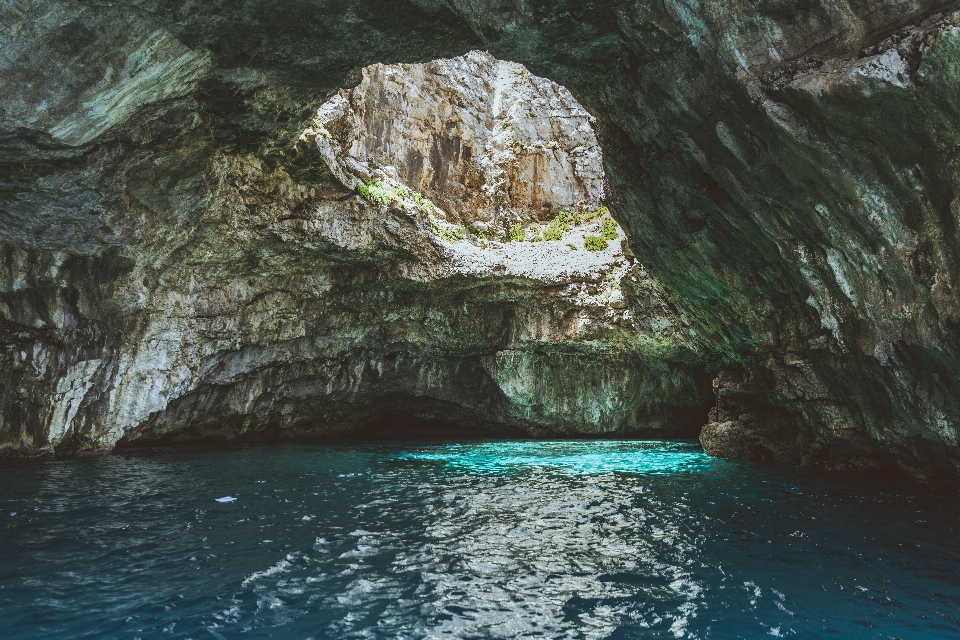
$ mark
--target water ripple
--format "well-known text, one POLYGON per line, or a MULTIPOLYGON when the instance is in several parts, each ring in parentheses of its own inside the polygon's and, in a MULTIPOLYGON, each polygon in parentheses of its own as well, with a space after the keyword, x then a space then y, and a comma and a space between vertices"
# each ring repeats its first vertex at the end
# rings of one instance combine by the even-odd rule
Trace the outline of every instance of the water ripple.
POLYGON ((940 638, 960 635, 960 557, 956 545, 960 501, 956 489, 886 486, 718 461, 687 443, 562 441, 405 444, 284 445, 198 452, 178 450, 0 469, 0 636, 7 638, 238 638, 769 638, 940 638))

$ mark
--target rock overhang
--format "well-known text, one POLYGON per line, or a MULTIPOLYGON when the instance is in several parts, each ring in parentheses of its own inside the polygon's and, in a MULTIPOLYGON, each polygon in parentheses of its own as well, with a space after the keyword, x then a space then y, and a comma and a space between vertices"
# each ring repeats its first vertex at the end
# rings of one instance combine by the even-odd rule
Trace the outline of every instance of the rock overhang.
MULTIPOLYGON (((849 14, 836 15, 828 2, 810 12, 770 14, 766 23, 778 28, 756 31, 750 7, 734 7, 713 1, 682 16, 674 5, 617 5, 619 27, 597 32, 615 18, 588 24, 578 15, 560 23, 543 21, 538 14, 516 28, 491 35, 488 44, 461 37, 451 46, 428 43, 406 22, 394 23, 389 47, 365 48, 344 65, 340 46, 369 42, 370 27, 358 5, 348 1, 351 11, 304 4, 303 19, 282 41, 270 38, 277 25, 266 14, 246 24, 246 40, 237 37, 231 19, 248 13, 229 7, 218 7, 217 20, 210 19, 212 12, 197 5, 175 16, 177 3, 166 3, 136 10, 137 15, 157 14, 160 23, 198 55, 208 43, 215 54, 210 63, 222 67, 211 75, 225 79, 238 69, 258 78, 244 86, 251 91, 263 88, 263 105, 272 97, 289 95, 278 79, 281 68, 301 79, 308 78, 300 95, 310 100, 334 87, 350 84, 341 80, 343 70, 368 64, 375 59, 420 59, 456 55, 468 47, 488 46, 495 55, 523 61, 542 75, 566 82, 596 110, 607 130, 617 132, 617 148, 610 144, 608 164, 615 202, 628 202, 617 215, 629 228, 637 254, 666 285, 716 348, 726 348, 718 335, 724 327, 748 327, 761 339, 752 361, 763 371, 764 358, 778 359, 778 352, 798 353, 807 364, 802 368, 792 362, 769 365, 783 379, 814 376, 839 390, 835 403, 824 407, 811 393, 794 394, 795 385, 748 392, 760 405, 802 410, 805 433, 826 437, 820 449, 832 449, 833 425, 842 424, 847 432, 862 434, 903 458, 899 449, 911 434, 923 434, 922 446, 956 457, 956 408, 948 382, 955 377, 955 296, 950 296, 956 242, 947 235, 953 227, 939 225, 951 219, 954 173, 939 171, 952 156, 949 139, 953 135, 951 97, 955 95, 955 19, 930 13, 944 3, 925 0, 914 4, 895 1, 854 3, 849 14), (890 228, 895 244, 881 261, 882 270, 869 262, 859 274, 865 286, 858 292, 859 308, 850 303, 841 279, 857 285, 845 272, 857 266, 861 250, 854 241, 870 229, 867 223, 842 227, 844 234, 825 240, 821 231, 838 228, 832 221, 839 219, 855 222, 852 216, 839 216, 842 186, 855 178, 859 181, 849 211, 890 228), (823 321, 837 322, 838 329, 849 326, 848 334, 866 335, 879 326, 882 341, 865 349, 874 353, 864 362, 850 358, 839 343, 844 331, 831 332, 823 321), (934 49, 914 51, 900 36, 894 49, 878 41, 887 33, 906 24, 934 49), (803 301, 810 299, 802 286, 780 290, 783 285, 803 281, 807 272, 818 276, 814 292, 822 290, 829 294, 814 307, 803 301), (316 40, 316 26, 352 33, 352 38, 316 40), (730 30, 725 25, 750 27, 734 32, 735 51, 717 53, 716 44, 722 49, 730 30), (864 410, 877 397, 897 399, 897 411, 884 404, 872 412, 864 410), (907 87, 898 86, 900 63, 920 63, 918 70, 909 65, 907 87), (829 201, 814 193, 808 185, 831 185, 829 201), (803 246, 815 262, 805 265, 792 250, 803 246), (689 167, 699 167, 711 181, 690 180, 689 167), (815 30, 801 27, 807 16, 820 16, 821 24, 815 30), (883 171, 875 172, 856 159, 879 159, 883 171), (744 291, 743 283, 764 289, 751 299, 744 291), (694 49, 684 43, 695 35, 704 46, 694 49), (418 45, 397 46, 396 33, 418 45), (769 83, 765 74, 772 67, 782 72, 769 83), (570 51, 597 55, 573 61, 570 51), (696 30, 690 29, 689 15, 704 24, 696 30), (753 96, 762 100, 760 111, 748 102, 753 96), (354 23, 339 22, 336 13, 350 16, 354 23), (814 56, 797 67, 795 56, 814 56), (228 33, 233 42, 218 52, 228 33), (736 51, 746 60, 746 70, 740 67, 736 51), (575 49, 554 45, 562 38, 575 49), (915 148, 920 143, 925 157, 916 157, 915 148), (775 284, 777 291, 763 288, 763 282, 775 284), (769 305, 763 295, 773 298, 777 306, 769 305), (776 56, 770 53, 771 39, 776 46, 776 56), (876 387, 865 386, 869 380, 878 380, 876 387), (784 239, 783 246, 766 241, 784 239), (891 259, 902 255, 902 266, 891 259), (864 109, 870 109, 870 118, 863 118, 864 109), (353 29, 367 29, 361 36, 353 29), (844 182, 830 177, 844 175, 844 182), (767 335, 763 327, 775 327, 767 335), (942 19, 942 26, 929 26, 942 19)), ((102 133, 89 143, 91 148, 104 149, 104 139, 120 151, 107 161, 92 160, 90 173, 84 179, 92 189, 81 193, 84 199, 96 189, 130 195, 150 210, 125 208, 116 202, 105 202, 81 220, 95 223, 100 235, 99 215, 111 223, 131 221, 131 229, 140 220, 163 227, 172 217, 166 203, 176 207, 182 227, 175 232, 162 227, 163 243, 180 252, 170 265, 144 268, 140 257, 162 255, 148 233, 141 240, 130 234, 130 254, 139 261, 130 282, 144 282, 143 286, 123 288, 122 282, 115 285, 137 310, 142 299, 163 314, 170 314, 161 302, 164 288, 195 274, 201 291, 229 288, 232 275, 226 268, 216 278, 202 253, 191 254, 190 243, 195 241, 201 217, 228 238, 227 226, 239 224, 250 238, 263 245, 261 230, 248 222, 255 217, 284 240, 270 249, 288 265, 320 273, 326 266, 320 258, 329 254, 348 266, 362 263, 367 270, 402 253, 394 244, 380 253, 367 250, 369 243, 356 234, 346 236, 347 244, 338 244, 335 229, 325 241, 326 220, 290 210, 295 206, 256 184, 245 185, 249 199, 261 204, 247 206, 244 194, 231 192, 230 163, 265 157, 250 144, 230 146, 242 136, 271 141, 274 150, 284 143, 275 132, 300 132, 303 115, 292 102, 277 103, 285 118, 275 117, 273 101, 246 121, 210 118, 217 111, 202 95, 198 106, 188 104, 199 94, 195 91, 182 98, 179 93, 150 93, 158 100, 179 102, 197 132, 167 146, 182 145, 196 162, 189 178, 161 185, 150 167, 162 165, 162 150, 146 142, 164 140, 164 131, 186 127, 178 119, 163 130, 149 111, 162 112, 167 106, 158 103, 134 112, 111 111, 109 136, 102 133), (213 146, 225 161, 205 173, 205 156, 213 146), (191 206, 185 196, 189 180, 197 181, 196 199, 206 210, 191 206), (237 206, 229 215, 217 210, 221 194, 237 206), (192 261, 196 274, 179 271, 181 255, 192 261), (117 166, 116 179, 92 171, 106 166, 117 166), (218 141, 208 148, 197 144, 215 130, 218 141), (292 254, 289 249, 302 246, 316 251, 292 254), (211 181, 205 185, 198 184, 202 174, 211 181), (137 152, 139 161, 122 155, 137 152), (271 127, 254 130, 268 120, 271 127)), ((19 202, 39 203, 18 220, 80 220, 75 214, 78 205, 52 207, 50 198, 63 182, 50 182, 44 187, 38 181, 35 194, 19 202)), ((107 317, 83 284, 92 282, 89 275, 78 275, 61 286, 80 288, 81 324, 100 322, 113 328, 121 322, 107 317)), ((12 224, 5 228, 7 242, 19 247, 54 247, 76 252, 79 244, 59 231, 58 225, 46 225, 57 235, 56 243, 38 243, 35 230, 15 231, 12 224)), ((100 390, 132 372, 126 368, 121 375, 111 354, 102 354, 104 365, 93 375, 106 381, 96 381, 84 402, 106 404, 100 390)), ((214 255, 236 272, 258 271, 248 296, 254 300, 271 267, 265 259, 252 268, 233 260, 227 253, 214 255)), ((54 391, 59 376, 85 358, 102 359, 100 354, 73 346, 63 351, 63 366, 47 376, 54 391)), ((8 405, 15 430, 21 414, 43 416, 42 401, 13 399, 8 405)), ((9 319, 33 317, 31 309, 19 300, 44 295, 38 285, 11 299, 9 319)), ((564 249, 566 241, 501 243, 510 248, 564 249)), ((438 229, 447 236, 466 226, 451 214, 451 221, 437 216, 438 229)), ((467 249, 468 242, 433 235, 441 250, 467 249)), ((83 407, 76 415, 72 429, 80 433, 96 411, 83 407)), ((230 314, 212 304, 184 323, 203 323, 202 315, 230 314)), ((2 362, 10 371, 25 372, 26 360, 6 359, 2 362)), ((448 26, 423 22, 423 32, 449 31, 448 26)), ((28 272, 27 267, 10 267, 12 283, 28 272)), ((474 274, 482 278, 498 273, 482 264, 474 274)), ((276 338, 252 332, 249 341, 265 343, 276 338)), ((289 288, 290 272, 269 275, 289 288)), ((155 368, 135 371, 152 380, 160 375, 155 368)), ((125 349, 134 350, 136 338, 127 333, 125 349)), ((304 303, 298 289, 291 296, 291 305, 304 303)), ((275 177, 282 181, 289 165, 277 169, 275 177)), ((386 207, 370 213, 372 221, 386 213, 386 207)), ((41 348, 50 356, 59 352, 49 344, 41 348)), ((101 239, 88 252, 94 255, 105 242, 101 239)), ((75 3, 48 2, 41 5, 79 6, 75 3)), ((83 113, 70 111, 70 120, 82 119, 83 113)), ((243 176, 258 179, 256 167, 243 176)), ((461 6, 478 4, 455 1, 446 4, 461 6)), ((29 36, 29 28, 9 31, 29 36)), ((481 242, 469 242, 470 249, 482 248, 481 242)), ((30 383, 23 388, 40 389, 40 384, 30 383)), ((60 263, 44 254, 39 260, 60 263)), ((257 310, 276 304, 259 302, 257 310)), ((30 424, 46 425, 40 416, 30 424)), ((402 2, 393 4, 391 19, 402 2)), ((237 106, 248 97, 236 97, 237 106)), ((197 310, 185 308, 185 317, 197 310)), ((62 170, 50 165, 51 174, 62 170)), ((416 264, 404 273, 415 273, 416 264)), ((302 306, 297 314, 310 313, 302 306)), ((49 305, 61 304, 51 297, 49 305)), ((106 26, 116 29, 117 20, 106 26)), ((29 433, 40 433, 30 425, 29 433)), ((43 129, 57 125, 51 121, 43 129)))
MULTIPOLYGON (((69 287, 84 285, 88 269, 65 274, 57 287, 49 285, 61 260, 54 255, 6 263, 9 282, 23 282, 25 294, 5 299, 3 329, 34 317, 38 326, 18 334, 28 347, 0 352, 0 360, 22 384, 6 389, 0 447, 5 455, 109 449, 120 444, 197 439, 274 438, 322 435, 355 428, 385 410, 537 433, 675 432, 676 420, 697 393, 696 372, 672 352, 683 324, 657 290, 649 306, 628 301, 619 283, 656 284, 623 250, 623 233, 604 206, 603 161, 589 115, 563 87, 480 52, 416 67, 470 65, 493 74, 481 80, 504 100, 478 99, 466 120, 482 123, 478 152, 438 153, 438 159, 460 158, 463 172, 478 171, 488 189, 476 198, 457 198, 455 170, 440 181, 433 165, 412 188, 399 180, 403 162, 373 166, 367 180, 345 181, 356 193, 318 187, 293 172, 287 155, 230 143, 237 121, 216 118, 210 105, 193 93, 113 121, 90 144, 115 146, 117 157, 89 156, 89 180, 113 195, 111 217, 142 225, 144 232, 131 238, 130 269, 103 281, 100 291, 82 290, 77 308, 38 323, 45 309, 72 299, 69 287), (680 386, 667 395, 653 393, 667 376, 680 386), (532 102, 519 101, 513 87, 525 87, 532 102)), ((262 74, 263 95, 249 96, 279 121, 271 77, 262 74)), ((296 154, 320 156, 311 144, 297 145, 296 154)))

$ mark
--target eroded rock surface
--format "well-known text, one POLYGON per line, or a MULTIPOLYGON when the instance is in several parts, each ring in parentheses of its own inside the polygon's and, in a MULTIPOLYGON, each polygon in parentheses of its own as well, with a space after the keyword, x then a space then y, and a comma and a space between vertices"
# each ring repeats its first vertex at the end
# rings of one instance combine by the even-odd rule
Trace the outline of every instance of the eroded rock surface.
MULTIPOLYGON (((84 138, 59 139, 52 151, 19 142, 18 152, 39 167, 64 155, 74 158, 70 171, 49 167, 58 183, 37 182, 33 192, 17 192, 6 214, 7 234, 16 233, 10 212, 27 199, 49 219, 64 215, 54 208, 66 174, 74 184, 88 183, 98 225, 87 226, 84 258, 68 235, 32 236, 8 247, 3 277, 4 366, 13 376, 3 384, 2 446, 8 455, 109 449, 118 443, 241 437, 274 438, 327 434, 356 428, 387 411, 536 434, 680 431, 693 425, 688 410, 703 396, 684 323, 655 279, 624 252, 623 232, 601 205, 603 172, 589 116, 565 89, 484 54, 472 53, 459 60, 443 60, 388 78, 380 64, 364 71, 364 90, 381 94, 397 82, 441 94, 451 76, 423 80, 423 68, 470 63, 474 82, 495 85, 506 72, 552 92, 553 102, 530 100, 519 121, 560 163, 538 184, 569 197, 535 211, 557 237, 512 241, 479 223, 530 209, 522 178, 505 170, 524 163, 520 150, 491 170, 489 145, 457 170, 495 176, 490 194, 447 213, 441 205, 456 182, 430 180, 423 194, 402 186, 394 165, 366 163, 368 173, 358 173, 350 145, 332 156, 328 130, 289 136, 293 157, 279 161, 216 143, 218 127, 189 100, 178 101, 131 77, 119 79, 131 102, 162 102, 129 123, 123 113, 107 124, 114 142, 87 152, 84 138), (124 232, 102 228, 104 219, 122 218, 124 232), (600 243, 590 251, 583 244, 592 233, 600 243), (560 223, 552 220, 561 205, 569 207, 560 223)), ((408 138, 460 140, 461 149, 491 133, 482 122, 462 122, 456 131, 412 108, 389 121, 408 138)), ((382 120, 358 119, 349 135, 356 146, 380 149, 382 120)), ((113 106, 112 93, 93 98, 97 105, 64 117, 73 122, 113 106)), ((89 88, 73 86, 59 96, 92 95, 89 88)), ((143 25, 123 34, 136 47, 143 25)), ((18 73, 28 74, 30 59, 21 58, 18 73)), ((149 19, 135 12, 125 16, 132 22, 149 19)))
POLYGON ((560 210, 583 212, 596 210, 604 200, 604 178, 601 150, 593 130, 593 119, 564 86, 529 73, 521 64, 498 60, 486 52, 472 51, 462 56, 422 64, 376 65, 364 68, 359 86, 337 93, 319 109, 313 133, 334 174, 349 188, 373 180, 394 180, 432 200, 450 219, 469 224, 480 222, 503 237, 514 223, 548 219, 560 210))
MULTIPOLYGON (((770 3, 473 0, 381 2, 370 0, 255 0, 246 3, 33 1, 0 4, 3 43, 0 233, 4 243, 2 306, 2 439, 8 451, 109 441, 123 434, 235 435, 249 429, 315 429, 307 424, 353 424, 392 402, 536 430, 546 389, 560 408, 564 390, 545 363, 577 353, 573 370, 597 372, 589 407, 614 402, 610 390, 660 404, 631 415, 660 415, 686 394, 698 406, 713 375, 721 376, 721 414, 711 418, 703 440, 712 453, 781 463, 857 467, 899 466, 919 478, 957 475, 960 458, 960 343, 957 144, 960 96, 957 2, 926 0, 791 1, 770 3), (371 92, 373 75, 405 65, 426 77, 441 63, 480 48, 567 87, 593 114, 607 178, 603 195, 638 261, 620 282, 623 301, 588 307, 549 282, 583 283, 593 298, 611 290, 585 270, 521 276, 526 257, 551 245, 587 256, 575 235, 599 235, 572 202, 515 206, 494 191, 475 218, 450 183, 425 170, 407 184, 406 157, 385 155, 367 170, 387 170, 380 204, 347 189, 325 166, 314 140, 297 141, 321 105, 345 86, 345 111, 376 138, 367 106, 406 107, 410 92, 371 92), (502 388, 517 389, 534 371, 541 382, 520 393, 530 421, 511 418, 502 388), (397 185, 435 202, 437 214, 411 210, 397 185), (569 333, 574 313, 599 332, 569 333), (494 244, 519 223, 524 242, 494 244), (565 206, 582 218, 553 223, 565 206)), ((448 101, 453 128, 463 133, 463 112, 489 119, 476 138, 479 158, 511 150, 486 144, 497 135, 494 111, 448 101)), ((398 146, 408 152, 435 144, 429 136, 398 146)), ((590 259, 613 265, 614 242, 590 259)), ((626 425, 618 408, 599 423, 626 425)), ((353 156, 368 165, 382 147, 353 156)), ((508 110, 508 127, 524 130, 508 110)))
POLYGON ((956 325, 957 187, 957 16, 939 3, 861 2, 841 17, 827 3, 781 12, 760 5, 733 12, 709 2, 695 18, 656 3, 622 12, 622 24, 632 31, 657 34, 639 42, 637 76, 622 78, 621 96, 659 95, 638 112, 620 110, 622 127, 638 145, 647 145, 641 161, 655 187, 642 195, 626 173, 610 177, 637 198, 636 216, 624 224, 637 244, 649 265, 728 358, 721 397, 732 416, 704 431, 708 452, 787 463, 861 467, 896 464, 919 478, 956 475, 960 458, 957 430, 960 408, 953 390, 960 374, 956 325), (645 206, 655 192, 659 206, 645 206))
POLYGON ((192 50, 181 43, 161 23, 150 16, 124 7, 97 6, 79 2, 41 2, 8 2, 0 11, 0 19, 8 27, 0 32, 0 83, 17 91, 6 91, 0 106, 0 127, 8 131, 27 130, 46 133, 54 140, 74 147, 88 143, 115 126, 124 122, 145 105, 183 96, 195 90, 197 81, 209 71, 209 56, 205 52, 192 50), (62 52, 54 64, 49 64, 52 52, 62 52))

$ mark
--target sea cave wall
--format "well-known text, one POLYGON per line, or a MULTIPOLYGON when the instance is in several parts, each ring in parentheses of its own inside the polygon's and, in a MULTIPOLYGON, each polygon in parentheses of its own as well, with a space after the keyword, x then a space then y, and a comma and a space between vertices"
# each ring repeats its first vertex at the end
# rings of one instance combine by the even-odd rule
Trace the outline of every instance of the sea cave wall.
POLYGON ((865 468, 898 466, 918 478, 955 477, 960 467, 957 329, 956 147, 960 26, 956 3, 917 0, 704 2, 661 1, 349 0, 210 2, 155 0, 113 2, 42 0, 0 6, 0 236, 4 254, 0 283, 0 446, 6 456, 100 450, 126 443, 205 438, 286 437, 351 429, 389 410, 536 434, 607 433, 682 434, 705 423, 701 441, 715 455, 783 463, 865 468), (458 199, 436 199, 450 214, 437 222, 390 199, 372 200, 344 181, 312 135, 318 108, 341 91, 362 85, 369 64, 417 65, 460 56, 482 50, 565 87, 592 114, 605 168, 604 200, 623 240, 593 254, 586 268, 532 275, 506 257, 487 254, 483 268, 463 269, 463 254, 509 246, 510 227, 549 224, 555 202, 509 220, 455 211, 458 199), (709 412, 713 376, 721 378, 720 409, 709 412), (482 234, 459 239, 454 226, 474 226, 482 234))

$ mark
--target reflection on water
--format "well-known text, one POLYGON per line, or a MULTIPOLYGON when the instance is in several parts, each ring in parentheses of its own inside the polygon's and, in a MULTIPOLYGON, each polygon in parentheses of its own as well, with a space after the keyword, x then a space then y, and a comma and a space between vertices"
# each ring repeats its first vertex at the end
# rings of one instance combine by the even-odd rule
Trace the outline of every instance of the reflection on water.
POLYGON ((960 589, 956 489, 878 487, 837 477, 825 478, 710 459, 693 444, 653 442, 528 442, 412 443, 266 446, 214 451, 167 451, 86 461, 66 461, 0 470, 0 638, 264 637, 289 638, 882 638, 942 638, 960 635, 960 589))

